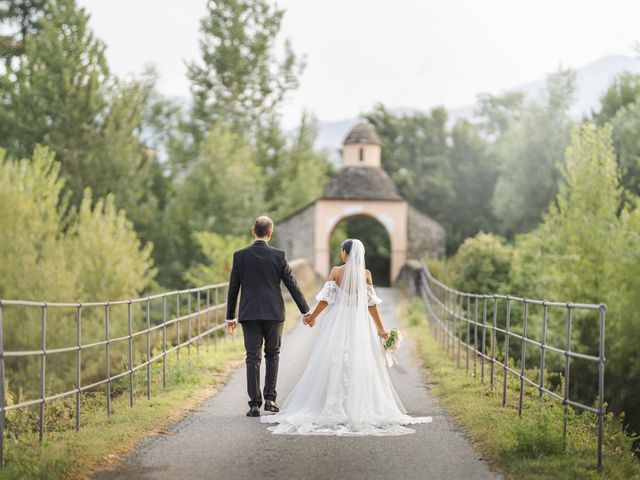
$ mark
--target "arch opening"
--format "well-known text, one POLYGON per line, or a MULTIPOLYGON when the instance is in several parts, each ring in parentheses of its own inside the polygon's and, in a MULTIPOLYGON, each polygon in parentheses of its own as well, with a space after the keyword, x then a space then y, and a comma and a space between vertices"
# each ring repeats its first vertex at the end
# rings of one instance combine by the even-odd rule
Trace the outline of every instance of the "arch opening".
POLYGON ((330 266, 341 265, 340 250, 341 243, 348 238, 356 238, 363 242, 365 249, 365 260, 367 268, 371 271, 375 285, 381 286, 391 286, 391 239, 384 225, 374 218, 366 215, 348 216, 336 224, 330 235, 330 266))

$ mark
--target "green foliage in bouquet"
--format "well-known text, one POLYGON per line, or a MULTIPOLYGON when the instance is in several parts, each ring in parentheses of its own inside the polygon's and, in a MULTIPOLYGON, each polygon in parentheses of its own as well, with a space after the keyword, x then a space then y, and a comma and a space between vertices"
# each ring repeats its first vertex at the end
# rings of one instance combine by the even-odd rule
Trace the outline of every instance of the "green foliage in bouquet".
POLYGON ((392 349, 397 343, 399 339, 398 331, 395 327, 390 331, 389 335, 384 344, 384 348, 387 350, 392 349))

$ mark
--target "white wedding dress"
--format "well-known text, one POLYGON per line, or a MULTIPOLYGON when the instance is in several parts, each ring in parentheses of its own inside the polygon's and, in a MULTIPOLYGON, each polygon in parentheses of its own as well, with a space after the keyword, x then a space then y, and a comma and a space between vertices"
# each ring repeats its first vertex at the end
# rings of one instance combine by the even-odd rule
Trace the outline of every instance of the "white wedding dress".
POLYGON ((412 417, 408 415, 393 386, 386 368, 380 339, 368 311, 368 306, 380 304, 381 300, 375 293, 373 286, 367 285, 364 260, 364 247, 360 241, 354 239, 341 284, 337 285, 334 281, 328 281, 316 297, 318 301, 325 301, 329 304, 317 319, 318 333, 303 374, 283 404, 279 413, 261 417, 261 422, 279 424, 268 428, 275 434, 328 435, 401 435, 416 431, 403 425, 432 422, 432 417, 412 417))

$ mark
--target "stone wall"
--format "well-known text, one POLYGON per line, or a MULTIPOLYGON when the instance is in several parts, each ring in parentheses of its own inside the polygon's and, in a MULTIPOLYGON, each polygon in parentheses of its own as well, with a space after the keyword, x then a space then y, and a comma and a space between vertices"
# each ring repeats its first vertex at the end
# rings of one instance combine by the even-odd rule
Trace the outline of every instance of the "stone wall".
POLYGON ((444 257, 446 253, 445 232, 444 228, 438 223, 412 206, 409 206, 408 213, 408 234, 407 259, 421 259, 426 252, 432 258, 440 259, 444 257))
POLYGON ((419 290, 420 284, 420 278, 422 267, 421 263, 417 260, 408 260, 401 270, 396 282, 399 287, 403 289, 407 296, 412 297, 418 296, 420 294, 419 290))
POLYGON ((274 237, 272 242, 274 246, 285 250, 288 259, 305 259, 313 263, 314 261, 314 241, 315 203, 306 207, 283 221, 276 223, 274 230, 274 237))

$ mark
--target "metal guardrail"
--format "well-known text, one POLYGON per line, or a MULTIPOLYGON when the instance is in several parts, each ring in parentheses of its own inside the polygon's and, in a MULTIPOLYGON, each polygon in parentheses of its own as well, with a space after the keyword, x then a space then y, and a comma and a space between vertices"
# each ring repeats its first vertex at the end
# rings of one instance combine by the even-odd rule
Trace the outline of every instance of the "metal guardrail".
MULTIPOLYGON (((4 465, 4 444, 6 412, 39 404, 39 438, 43 439, 45 431, 45 404, 66 397, 75 396, 75 429, 80 430, 81 393, 104 385, 106 397, 106 416, 111 414, 111 385, 113 381, 128 376, 129 382, 129 407, 134 405, 134 373, 146 367, 146 397, 151 398, 151 363, 162 360, 162 387, 166 387, 167 368, 166 356, 175 350, 177 366, 180 360, 180 350, 186 346, 189 361, 193 343, 199 355, 201 341, 205 340, 208 350, 212 334, 225 329, 224 312, 219 316, 219 310, 226 308, 226 296, 227 282, 193 289, 180 290, 139 298, 117 301, 96 302, 56 303, 14 300, 0 300, 0 465, 4 465), (37 398, 10 405, 6 405, 5 378, 5 359, 14 357, 35 357, 40 359, 39 394, 37 398), (6 320, 3 316, 7 306, 39 310, 40 324, 40 349, 34 350, 8 351, 4 348, 5 326, 6 320), (65 353, 75 352, 75 385, 73 389, 49 395, 45 394, 47 368, 46 363, 48 356, 65 353), (60 348, 47 348, 47 314, 53 310, 74 309, 76 335, 73 345, 60 348), (104 346, 105 377, 99 380, 82 386, 82 352, 104 346), (83 344, 81 340, 82 336, 83 314, 89 309, 101 309, 103 318, 104 340, 83 344), (116 337, 110 336, 110 311, 117 306, 126 306, 128 334, 116 337), (111 375, 110 365, 113 360, 110 355, 110 346, 118 342, 127 342, 127 370, 111 375), (132 318, 132 306, 144 307, 145 328, 135 330, 132 318), (151 325, 151 306, 153 301, 162 303, 161 322, 151 325), (162 352, 152 357, 151 334, 160 331, 162 338, 160 345, 153 346, 162 348, 162 352), (134 338, 146 336, 146 351, 134 353, 134 338), (168 300, 175 301, 175 316, 168 318, 168 300), (173 344, 169 343, 168 329, 175 325, 175 336, 173 344), (141 352, 146 360, 134 366, 134 356, 141 352), (186 315, 180 315, 180 308, 186 298, 186 315), (196 302, 192 306, 192 296, 196 302)), ((213 335, 214 348, 218 348, 218 335, 213 335)))
POLYGON ((485 361, 489 364, 490 385, 494 387, 495 367, 502 370, 502 404, 506 407, 507 393, 507 377, 510 373, 519 379, 518 414, 522 415, 524 389, 526 384, 538 389, 540 398, 544 393, 565 405, 563 428, 563 439, 566 448, 567 422, 567 410, 569 406, 594 413, 597 417, 597 468, 602 469, 602 457, 604 402, 604 374, 605 360, 604 351, 606 304, 565 303, 523 298, 506 295, 486 295, 461 292, 449 287, 432 276, 424 262, 420 272, 419 293, 427 307, 429 319, 436 337, 460 368, 461 350, 465 350, 467 372, 470 367, 470 354, 473 365, 473 375, 477 376, 477 360, 480 360, 480 380, 484 383, 485 361), (571 359, 597 363, 597 407, 586 405, 569 397, 571 359), (599 326, 597 355, 590 355, 572 350, 571 336, 572 320, 576 311, 597 311, 599 326), (548 351, 563 356, 563 395, 558 394, 545 386, 545 363, 548 351), (547 343, 548 323, 551 310, 564 310, 564 349, 547 343), (539 349, 539 364, 540 370, 538 378, 529 378, 526 371, 527 345, 539 349), (540 341, 529 337, 527 326, 530 315, 529 310, 534 306, 541 309, 540 341), (510 339, 520 342, 520 365, 518 369, 509 365, 510 339), (512 324, 512 311, 514 304, 522 306, 522 324, 512 324), (498 335, 503 337, 503 362, 497 358, 498 335), (498 313, 502 304, 505 328, 498 327, 498 313), (521 333, 513 332, 515 326, 521 333), (488 320, 488 311, 492 312, 488 320))

